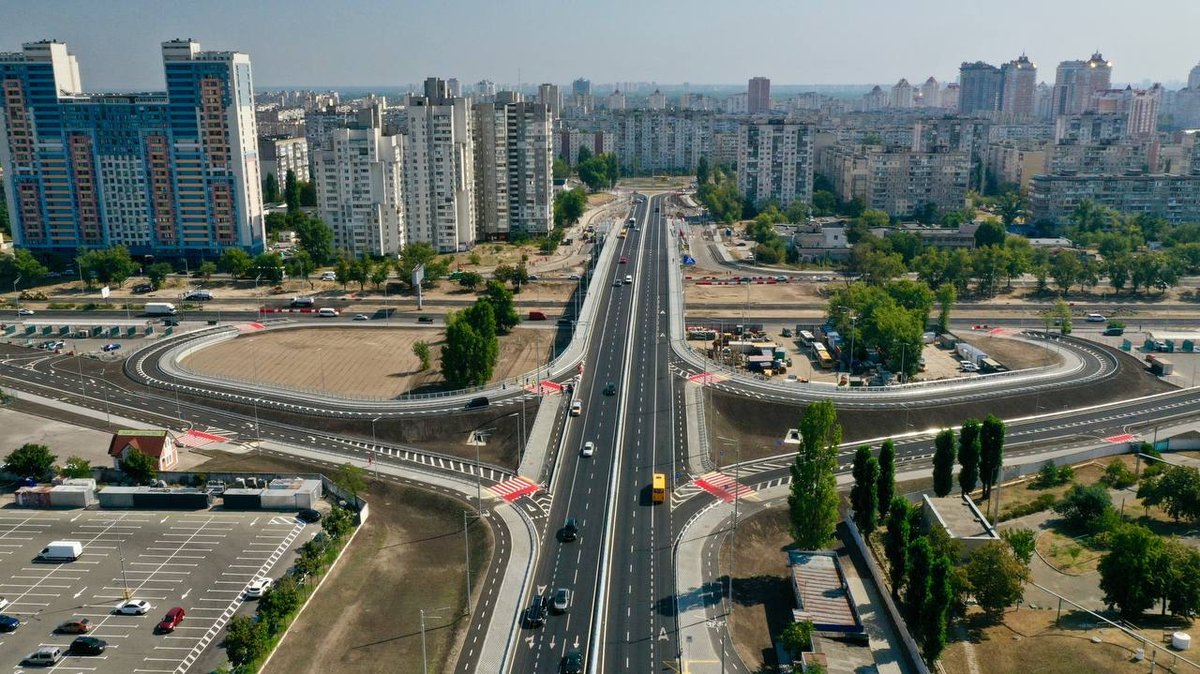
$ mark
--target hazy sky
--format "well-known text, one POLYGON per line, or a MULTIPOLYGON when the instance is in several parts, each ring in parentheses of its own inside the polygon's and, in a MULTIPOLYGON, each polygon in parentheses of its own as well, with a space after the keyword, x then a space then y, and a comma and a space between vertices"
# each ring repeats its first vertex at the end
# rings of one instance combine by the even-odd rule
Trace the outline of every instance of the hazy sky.
POLYGON ((1039 80, 1051 82, 1058 61, 1088 57, 1097 48, 1114 63, 1114 82, 1181 81, 1200 59, 1200 1, 1058 0, 605 0, 354 0, 0 0, 0 51, 18 51, 22 42, 51 38, 66 42, 79 59, 86 90, 163 88, 159 42, 176 37, 193 37, 206 49, 243 51, 251 55, 256 86, 393 86, 435 75, 470 83, 486 78, 503 84, 544 81, 566 83, 581 75, 595 82, 639 81, 734 84, 761 74, 780 84, 893 83, 903 76, 916 84, 932 75, 943 81, 955 78, 959 62, 981 60, 998 64, 1025 52, 1039 65, 1039 80))

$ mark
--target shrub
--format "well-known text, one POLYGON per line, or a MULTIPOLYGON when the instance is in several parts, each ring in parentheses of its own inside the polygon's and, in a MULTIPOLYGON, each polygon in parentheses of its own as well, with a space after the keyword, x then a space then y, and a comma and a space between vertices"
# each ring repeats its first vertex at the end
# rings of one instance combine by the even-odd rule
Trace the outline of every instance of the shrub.
POLYGON ((1106 467, 1104 473, 1100 479, 1101 482, 1114 489, 1124 489, 1136 484, 1137 478, 1133 472, 1118 458, 1114 458, 1106 467))
POLYGON ((1054 494, 1040 494, 1034 501, 1004 509, 997 521, 1004 521, 1017 518, 1022 517, 1049 509, 1055 506, 1058 501, 1054 494))

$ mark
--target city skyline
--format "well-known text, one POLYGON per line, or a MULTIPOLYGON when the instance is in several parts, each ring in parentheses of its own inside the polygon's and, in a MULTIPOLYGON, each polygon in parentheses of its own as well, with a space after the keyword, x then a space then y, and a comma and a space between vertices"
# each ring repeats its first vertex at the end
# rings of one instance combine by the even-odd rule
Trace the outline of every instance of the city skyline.
POLYGON ((79 57, 85 90, 162 89, 162 75, 148 57, 164 39, 193 37, 214 49, 246 52, 254 58, 257 87, 395 87, 420 82, 428 75, 511 84, 568 83, 581 76, 598 83, 631 81, 707 85, 742 85, 753 76, 769 77, 773 86, 893 84, 900 79, 954 81, 960 62, 1004 63, 1026 53, 1039 67, 1039 81, 1053 82, 1053 67, 1061 61, 1087 58, 1098 49, 1114 62, 1114 84, 1147 82, 1183 83, 1200 54, 1176 47, 1190 43, 1188 17, 1200 17, 1194 4, 1173 0, 1161 3, 1157 14, 1180 19, 1158 23, 1153 31, 1129 32, 1127 24, 1112 20, 1123 6, 1112 0, 1095 0, 1086 11, 1023 0, 1007 5, 1004 13, 984 13, 944 0, 924 0, 899 6, 869 0, 835 7, 804 7, 782 2, 757 3, 752 10, 713 1, 643 5, 617 0, 600 9, 569 7, 541 0, 526 0, 500 5, 467 0, 454 7, 368 0, 354 14, 324 2, 266 0, 251 7, 223 0, 177 6, 165 17, 158 5, 141 0, 119 0, 94 6, 50 0, 0 10, 0 51, 20 51, 21 44, 47 38, 66 42, 79 57), (714 26, 745 26, 725 44, 711 33, 714 26), (755 48, 742 56, 735 45, 752 30, 755 48))

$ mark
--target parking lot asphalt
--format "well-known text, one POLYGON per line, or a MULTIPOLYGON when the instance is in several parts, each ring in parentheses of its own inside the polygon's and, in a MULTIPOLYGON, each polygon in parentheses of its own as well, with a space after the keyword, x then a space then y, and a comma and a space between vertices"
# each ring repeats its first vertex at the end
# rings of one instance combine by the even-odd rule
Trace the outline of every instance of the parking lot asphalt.
POLYGON ((0 508, 0 597, 11 603, 1 611, 22 621, 14 632, 0 634, 0 667, 9 664, 19 673, 21 658, 43 646, 58 646, 66 650, 76 635, 54 633, 62 622, 89 619, 89 634, 109 643, 101 656, 69 656, 56 665, 30 671, 151 673, 211 671, 225 659, 218 646, 225 623, 238 611, 253 612, 254 601, 244 602, 243 591, 250 581, 264 576, 278 578, 293 563, 296 548, 320 531, 319 525, 306 525, 289 512, 89 510, 49 511, 10 507, 0 508), (79 560, 67 563, 38 563, 33 558, 48 542, 56 540, 79 541, 84 547, 79 560), (155 627, 169 609, 179 606, 187 612, 182 624, 169 634, 155 634, 155 627), (145 616, 115 615, 112 610, 127 597, 149 601, 151 608, 145 616))

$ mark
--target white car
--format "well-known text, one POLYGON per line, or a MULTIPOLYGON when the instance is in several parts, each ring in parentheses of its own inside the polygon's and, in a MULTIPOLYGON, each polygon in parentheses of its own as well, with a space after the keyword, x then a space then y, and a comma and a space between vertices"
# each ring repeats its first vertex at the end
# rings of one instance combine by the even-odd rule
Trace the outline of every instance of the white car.
POLYGON ((960 362, 960 370, 964 372, 977 372, 979 369, 977 365, 973 362, 964 360, 960 362))
POLYGON ((246 599, 256 599, 261 598, 268 589, 273 586, 274 581, 270 578, 262 578, 251 581, 246 588, 245 595, 246 599))
POLYGON ((18 316, 31 316, 35 314, 35 311, 31 309, 20 309, 16 312, 18 316))
POLYGON ((369 317, 365 314, 359 313, 354 316, 353 320, 358 321, 364 321, 369 320, 369 317))
POLYGON ((627 284, 631 284, 633 283, 633 279, 632 275, 626 275, 623 281, 627 284))
POLYGON ((321 278, 322 281, 336 281, 336 272, 327 271, 322 273, 321 278))
POLYGON ((134 599, 118 603, 114 608, 114 613, 122 615, 146 615, 152 607, 148 601, 138 599, 134 599))
POLYGON ((594 455, 595 451, 595 443, 591 441, 586 441, 581 450, 581 455, 584 457, 590 457, 594 455))
POLYGON ((4 609, 6 607, 10 604, 10 601, 3 597, 0 597, 0 610, 4 609))

